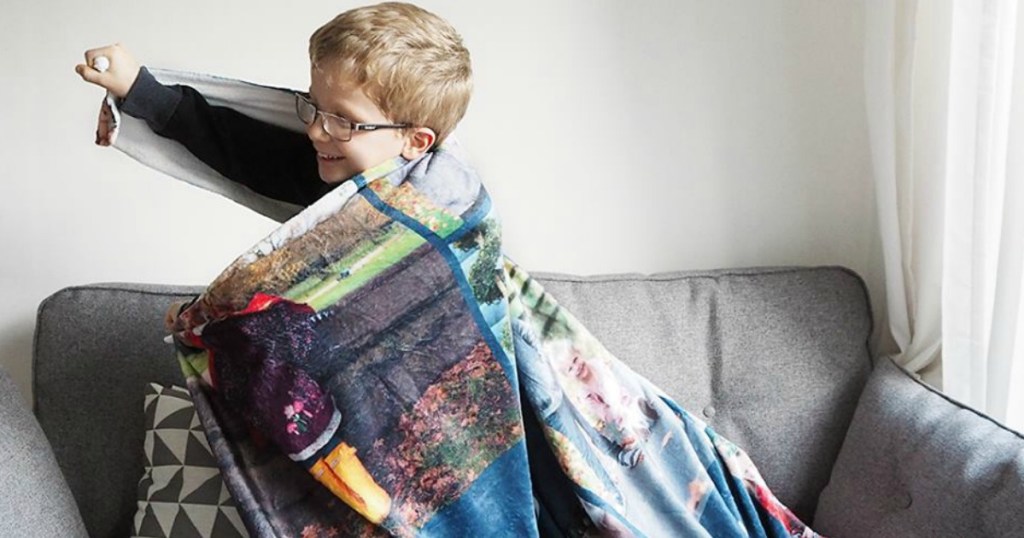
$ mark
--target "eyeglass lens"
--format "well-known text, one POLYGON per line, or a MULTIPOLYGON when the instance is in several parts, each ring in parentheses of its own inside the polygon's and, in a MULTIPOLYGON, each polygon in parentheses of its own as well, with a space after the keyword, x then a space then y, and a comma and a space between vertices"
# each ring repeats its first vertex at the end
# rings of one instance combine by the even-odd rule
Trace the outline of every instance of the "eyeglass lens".
POLYGON ((329 136, 343 141, 351 139, 351 123, 344 119, 337 116, 329 115, 318 110, 314 104, 302 95, 296 95, 297 111, 300 120, 307 125, 311 124, 316 119, 318 115, 322 118, 322 126, 329 136))

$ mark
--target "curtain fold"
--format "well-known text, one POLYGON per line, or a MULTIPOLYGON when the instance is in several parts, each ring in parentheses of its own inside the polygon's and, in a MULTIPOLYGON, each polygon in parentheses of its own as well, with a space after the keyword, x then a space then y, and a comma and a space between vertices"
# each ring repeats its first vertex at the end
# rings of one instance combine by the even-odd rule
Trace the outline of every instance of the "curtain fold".
POLYGON ((870 4, 866 10, 865 65, 865 96, 879 224, 884 262, 889 329, 900 352, 893 357, 901 364, 914 371, 924 368, 937 359, 941 339, 937 289, 927 283, 938 280, 927 273, 934 270, 934 264, 920 264, 921 247, 915 241, 929 239, 919 237, 915 197, 913 108, 914 59, 917 1, 886 1, 870 4))
POLYGON ((947 394, 1017 428, 1024 426, 1022 395, 1024 371, 1024 217, 1024 165, 1018 155, 1024 148, 1024 57, 1016 36, 1020 13, 1012 0, 947 1, 890 1, 866 3, 864 74, 867 114, 888 300, 889 329, 899 350, 893 358, 915 372, 941 361, 942 387, 947 394))

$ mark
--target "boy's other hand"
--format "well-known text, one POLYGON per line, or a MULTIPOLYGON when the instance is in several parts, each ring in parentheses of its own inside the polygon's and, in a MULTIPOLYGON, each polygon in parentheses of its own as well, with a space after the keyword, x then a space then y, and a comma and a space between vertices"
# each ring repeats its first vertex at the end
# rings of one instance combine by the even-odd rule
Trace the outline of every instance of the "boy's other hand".
POLYGON ((140 70, 140 66, 133 56, 123 47, 118 43, 112 45, 88 50, 85 53, 85 63, 76 65, 75 70, 84 80, 102 87, 118 98, 124 98, 134 83, 140 70), (97 70, 95 60, 99 57, 106 57, 109 62, 109 67, 104 71, 97 70))
POLYGON ((179 318, 179 315, 183 306, 187 303, 179 302, 173 302, 166 312, 164 322, 166 330, 173 334, 182 331, 184 328, 179 318))

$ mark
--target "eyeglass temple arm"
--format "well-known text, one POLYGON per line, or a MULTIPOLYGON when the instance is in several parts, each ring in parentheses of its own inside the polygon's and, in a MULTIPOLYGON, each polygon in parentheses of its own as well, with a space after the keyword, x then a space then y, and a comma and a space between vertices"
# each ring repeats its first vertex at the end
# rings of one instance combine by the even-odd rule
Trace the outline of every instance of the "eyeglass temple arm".
POLYGON ((356 123, 352 123, 350 128, 354 131, 373 131, 378 129, 399 128, 406 128, 410 126, 407 124, 376 124, 356 123))

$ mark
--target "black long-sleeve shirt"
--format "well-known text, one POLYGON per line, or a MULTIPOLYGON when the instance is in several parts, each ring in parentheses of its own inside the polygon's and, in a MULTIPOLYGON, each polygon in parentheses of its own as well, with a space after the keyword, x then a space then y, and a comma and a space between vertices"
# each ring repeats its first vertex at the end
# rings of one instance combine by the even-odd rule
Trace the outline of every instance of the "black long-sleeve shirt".
POLYGON ((307 207, 333 188, 319 178, 315 149, 305 135, 259 121, 227 107, 212 106, 196 89, 182 85, 167 86, 158 82, 146 68, 142 67, 135 82, 121 104, 122 112, 145 121, 154 132, 183 144, 193 155, 224 176, 270 198, 307 207))

